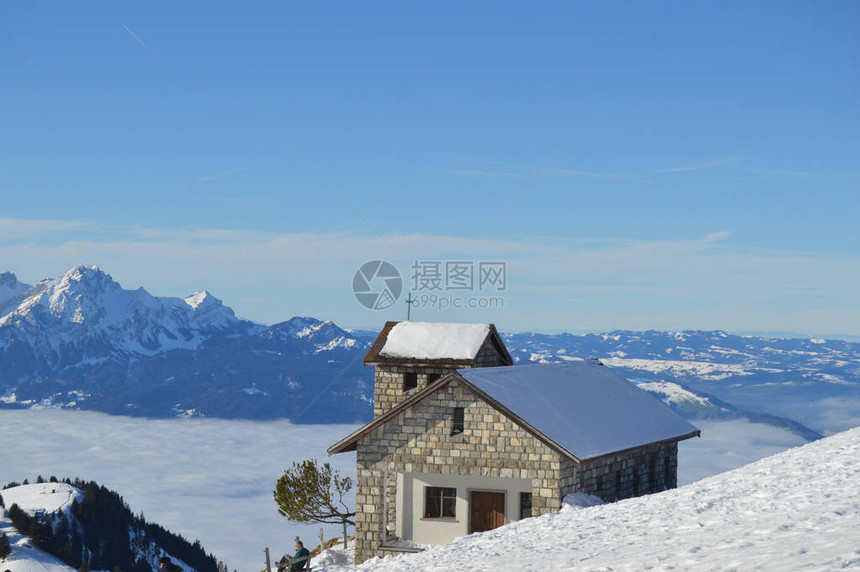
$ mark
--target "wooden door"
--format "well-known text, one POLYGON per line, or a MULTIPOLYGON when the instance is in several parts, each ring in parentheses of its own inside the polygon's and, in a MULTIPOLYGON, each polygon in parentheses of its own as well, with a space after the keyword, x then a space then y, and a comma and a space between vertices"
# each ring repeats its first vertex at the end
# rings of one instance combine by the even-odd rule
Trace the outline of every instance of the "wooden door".
POLYGON ((477 491, 472 491, 470 495, 470 511, 469 532, 480 532, 490 530, 496 528, 505 524, 505 493, 477 491))

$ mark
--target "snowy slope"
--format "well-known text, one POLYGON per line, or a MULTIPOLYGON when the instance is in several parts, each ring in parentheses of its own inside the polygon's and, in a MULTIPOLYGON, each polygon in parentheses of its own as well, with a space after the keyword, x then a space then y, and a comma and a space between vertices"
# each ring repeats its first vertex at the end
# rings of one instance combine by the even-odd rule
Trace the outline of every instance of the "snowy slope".
MULTIPOLYGON (((15 504, 30 515, 40 510, 48 513, 67 512, 73 500, 82 496, 78 489, 62 483, 46 483, 20 486, 0 491, 7 508, 15 504)), ((0 564, 0 568, 14 572, 29 572, 35 569, 50 572, 65 572, 75 570, 51 555, 32 547, 29 539, 14 529, 3 511, 0 515, 0 532, 6 533, 12 546, 12 555, 0 564)))
MULTIPOLYGON (((528 570, 811 570, 860 569, 860 427, 767 458, 747 466, 667 492, 589 508, 566 507, 550 515, 525 520, 485 533, 472 535, 419 554, 368 561, 357 569, 401 572, 423 570, 517 571, 528 570)), ((347 567, 332 565, 317 570, 343 570, 347 567)))
POLYGON ((47 513, 66 512, 75 499, 80 500, 83 493, 78 489, 65 483, 38 483, 36 484, 23 485, 4 490, 0 493, 3 497, 5 505, 9 507, 13 504, 17 504, 21 509, 30 514, 40 509, 47 513))
MULTIPOLYGON (((16 505, 31 517, 41 518, 44 523, 47 516, 63 514, 71 523, 71 530, 77 530, 81 523, 77 521, 72 506, 75 501, 80 502, 84 501, 85 494, 80 488, 61 482, 46 482, 34 484, 19 485, 0 491, 6 508, 16 505)), ((13 527, 5 509, 0 514, 0 532, 6 533, 13 548, 12 555, 0 564, 0 568, 14 572, 31 572, 34 568, 47 570, 51 572, 63 572, 73 569, 52 555, 35 547, 32 540, 13 527)), ((168 553, 149 536, 141 523, 139 521, 129 528, 127 538, 135 557, 155 569, 159 558, 168 553)), ((193 572, 193 568, 174 556, 170 559, 184 571, 193 572)))

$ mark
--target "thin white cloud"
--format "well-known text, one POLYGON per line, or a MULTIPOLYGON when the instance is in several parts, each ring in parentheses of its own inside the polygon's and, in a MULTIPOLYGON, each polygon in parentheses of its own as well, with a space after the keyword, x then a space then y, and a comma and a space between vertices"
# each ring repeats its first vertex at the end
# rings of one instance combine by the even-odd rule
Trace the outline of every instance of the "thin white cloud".
POLYGON ((620 182, 649 182, 648 180, 637 176, 626 174, 606 172, 598 172, 577 170, 565 169, 548 169, 545 174, 559 177, 582 178, 620 182))
POLYGON ((496 159, 493 159, 463 155, 459 155, 454 158, 465 161, 470 162, 503 166, 508 166, 509 162, 504 161, 496 159))
POLYGON ((237 174, 241 173, 248 170, 248 167, 240 167, 238 168, 232 169, 219 173, 215 175, 208 175, 199 177, 198 180, 200 182, 212 182, 226 180, 233 180, 237 174))
POLYGON ((28 239, 46 235, 93 228, 95 226, 90 223, 74 221, 54 220, 20 219, 0 218, 0 240, 9 239, 28 239))
POLYGON ((859 175, 844 174, 826 173, 796 170, 777 170, 761 169, 756 171, 766 178, 772 180, 785 181, 808 180, 831 181, 851 179, 856 179, 859 175))
POLYGON ((524 175, 517 173, 502 171, 480 170, 446 170, 445 172, 449 174, 466 177, 473 178, 498 179, 519 179, 524 177, 524 175))
POLYGON ((699 162, 684 166, 678 167, 658 169, 656 172, 661 173, 685 172, 711 168, 721 166, 728 165, 748 160, 750 158, 744 157, 727 157, 721 159, 710 161, 699 162))
POLYGON ((722 241, 728 239, 732 233, 728 231, 719 231, 708 234, 703 241, 710 243, 722 241))
POLYGON ((507 261, 508 283, 504 309, 464 312, 423 312, 425 319, 484 320, 502 322, 507 330, 598 328, 663 329, 716 327, 729 330, 775 330, 854 334, 860 313, 854 285, 860 281, 860 257, 809 252, 769 251, 743 248, 728 239, 731 232, 724 230, 688 240, 643 241, 620 238, 582 240, 532 236, 480 240, 472 245, 469 238, 438 235, 386 235, 388 247, 374 235, 286 233, 215 229, 164 229, 137 227, 86 227, 74 234, 80 238, 57 244, 53 237, 0 242, 1 270, 13 270, 27 284, 60 274, 79 262, 98 264, 126 288, 144 287, 154 295, 181 296, 206 288, 231 306, 239 316, 270 324, 299 314, 331 319, 344 326, 369 327, 387 319, 399 319, 406 308, 399 305, 384 315, 363 310, 351 296, 351 279, 357 267, 370 259, 388 259, 400 269, 407 289, 412 285, 410 268, 414 260, 507 261))

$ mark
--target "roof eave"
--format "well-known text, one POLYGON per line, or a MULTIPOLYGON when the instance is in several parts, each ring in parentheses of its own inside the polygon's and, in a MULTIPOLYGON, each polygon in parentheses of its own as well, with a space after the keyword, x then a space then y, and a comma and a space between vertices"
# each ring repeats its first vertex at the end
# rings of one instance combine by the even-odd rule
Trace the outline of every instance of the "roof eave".
POLYGON ((416 358, 386 357, 378 356, 370 360, 365 357, 364 365, 388 365, 395 366, 440 367, 455 369, 473 366, 474 359, 428 359, 416 358))
POLYGON ((494 344, 501 355, 505 365, 509 366, 514 364, 512 356, 508 352, 506 345, 501 337, 494 324, 490 323, 489 325, 491 333, 491 338, 494 344))
POLYGON ((658 445, 671 442, 678 442, 695 437, 700 437, 702 430, 696 430, 681 436, 667 438, 661 440, 638 445, 631 447, 607 453, 603 453, 592 457, 587 457, 582 459, 583 462, 591 462, 602 458, 626 453, 645 446, 658 445))
POLYGON ((447 384, 454 379, 454 374, 447 374, 429 385, 395 407, 360 428, 334 445, 330 447, 327 451, 329 455, 356 450, 358 441, 363 436, 380 426, 386 423, 401 412, 422 400, 426 397, 447 384))

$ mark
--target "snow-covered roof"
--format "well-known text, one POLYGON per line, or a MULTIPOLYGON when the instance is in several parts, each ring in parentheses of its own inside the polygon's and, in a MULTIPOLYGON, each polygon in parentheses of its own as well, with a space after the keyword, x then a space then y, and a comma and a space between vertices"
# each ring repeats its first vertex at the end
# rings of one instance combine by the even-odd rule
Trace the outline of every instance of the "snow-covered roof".
POLYGON ((638 388, 612 369, 592 361, 566 362, 566 363, 466 369, 458 370, 459 375, 513 414, 581 460, 585 460, 651 443, 691 436, 699 430, 677 415, 645 391, 638 388))
POLYGON ((505 363, 513 363, 493 324, 426 322, 404 321, 406 322, 387 322, 365 359, 366 364, 385 362, 398 363, 418 363, 422 362, 447 363, 457 367, 470 366, 489 337, 505 363))
POLYGON ((488 324, 468 324, 433 322, 416 322, 408 321, 396 324, 389 333, 385 344, 380 352, 382 356, 424 359, 474 359, 490 332, 488 324))
POLYGON ((578 361, 561 363, 462 369, 431 384, 329 448, 329 454, 355 450, 360 438, 455 380, 461 380, 489 403, 562 453, 583 461, 609 454, 663 441, 681 440, 698 435, 700 431, 646 392, 638 388, 611 368, 594 361, 578 361))

